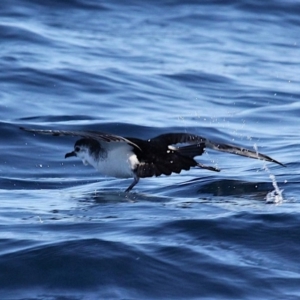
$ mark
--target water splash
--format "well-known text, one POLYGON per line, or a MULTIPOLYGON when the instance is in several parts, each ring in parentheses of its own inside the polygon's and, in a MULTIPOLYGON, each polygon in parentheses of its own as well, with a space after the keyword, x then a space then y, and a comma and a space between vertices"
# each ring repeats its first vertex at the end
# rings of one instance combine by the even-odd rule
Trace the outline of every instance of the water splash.
MULTIPOLYGON (((263 165, 264 170, 268 172, 269 174, 270 179, 272 180, 272 184, 274 188, 274 190, 270 192, 266 195, 266 203, 271 204, 269 203, 279 204, 283 203, 284 200, 283 195, 283 189, 280 189, 278 186, 275 175, 271 173, 271 172, 267 166, 266 162, 264 162, 264 167, 263 165)), ((258 148, 256 142, 253 146, 258 156, 258 148)))
POLYGON ((273 191, 269 192, 266 196, 266 203, 270 203, 281 204, 283 201, 284 200, 283 197, 282 192, 283 194, 283 189, 279 189, 278 185, 276 181, 275 175, 271 174, 269 174, 270 179, 271 178, 274 189, 273 191))

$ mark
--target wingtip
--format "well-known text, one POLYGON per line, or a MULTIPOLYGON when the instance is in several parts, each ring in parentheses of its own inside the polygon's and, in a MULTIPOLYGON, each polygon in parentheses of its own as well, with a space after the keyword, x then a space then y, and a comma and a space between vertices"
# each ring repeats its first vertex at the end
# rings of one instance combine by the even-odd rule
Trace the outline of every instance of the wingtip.
POLYGON ((288 166, 278 161, 274 160, 271 161, 277 164, 283 166, 281 167, 286 167, 288 166))

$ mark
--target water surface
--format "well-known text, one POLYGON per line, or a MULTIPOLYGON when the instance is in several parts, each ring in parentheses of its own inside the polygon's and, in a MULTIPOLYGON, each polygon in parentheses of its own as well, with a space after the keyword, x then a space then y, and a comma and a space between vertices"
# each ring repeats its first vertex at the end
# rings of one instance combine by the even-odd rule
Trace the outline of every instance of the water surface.
POLYGON ((299 19, 300 7, 297 1, 177 1, 110 1, 84 0, 52 1, 20 0, 1 2, 0 117, 1 142, 0 185, 0 288, 3 299, 300 299, 299 206, 298 187, 300 179, 299 164, 299 117, 300 113, 299 80, 299 19), (286 168, 273 164, 208 150, 198 161, 222 168, 220 173, 196 169, 169 177, 142 179, 130 195, 123 193, 131 181, 105 177, 75 159, 65 160, 63 156, 73 148, 74 138, 41 136, 20 131, 19 126, 39 128, 74 130, 98 130, 131 137, 148 138, 167 132, 188 132, 206 137, 212 140, 236 144, 265 153, 285 164, 286 168), (283 197, 277 204, 271 176, 274 176, 283 197))

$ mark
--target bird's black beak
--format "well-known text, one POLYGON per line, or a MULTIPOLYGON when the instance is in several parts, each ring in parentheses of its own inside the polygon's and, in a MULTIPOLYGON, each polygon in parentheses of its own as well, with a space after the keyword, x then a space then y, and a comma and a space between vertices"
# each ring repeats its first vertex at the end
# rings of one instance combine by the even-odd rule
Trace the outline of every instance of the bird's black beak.
POLYGON ((76 156, 76 155, 75 151, 71 151, 73 152, 67 153, 65 154, 65 158, 72 157, 72 156, 76 156))

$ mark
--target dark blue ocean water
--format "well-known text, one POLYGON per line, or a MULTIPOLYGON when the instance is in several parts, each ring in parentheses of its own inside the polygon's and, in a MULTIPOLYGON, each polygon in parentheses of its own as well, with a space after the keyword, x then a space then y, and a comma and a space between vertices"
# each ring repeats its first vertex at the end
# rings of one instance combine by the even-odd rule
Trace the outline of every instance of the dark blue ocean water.
POLYGON ((186 1, 172 0, 154 1, 118 1, 76 0, 60 1, 15 0, 0 2, 0 144, 0 299, 300 299, 300 206, 299 189, 300 75, 300 2, 292 0, 186 1), (199 158, 201 162, 219 167, 223 172, 217 173, 196 169, 169 177, 142 179, 130 195, 123 192, 131 181, 104 177, 75 159, 64 160, 64 154, 73 149, 74 138, 39 136, 20 131, 19 126, 50 129, 97 130, 133 137, 148 138, 167 132, 183 131, 201 135, 213 140, 238 144, 265 153, 286 164, 286 168, 273 164, 211 151, 199 158), (275 198, 274 183, 282 191, 282 199, 275 198))

